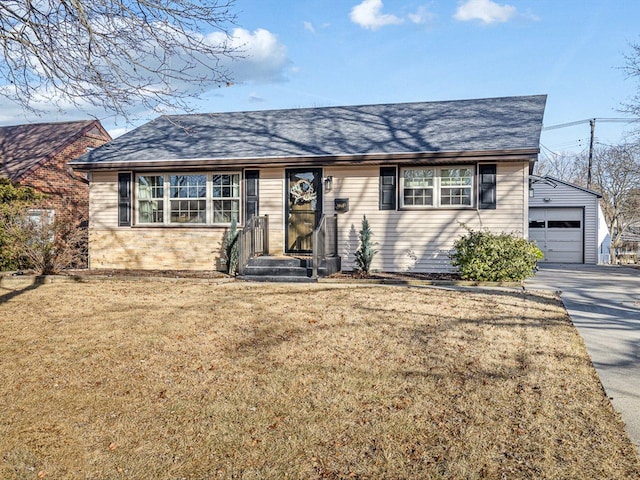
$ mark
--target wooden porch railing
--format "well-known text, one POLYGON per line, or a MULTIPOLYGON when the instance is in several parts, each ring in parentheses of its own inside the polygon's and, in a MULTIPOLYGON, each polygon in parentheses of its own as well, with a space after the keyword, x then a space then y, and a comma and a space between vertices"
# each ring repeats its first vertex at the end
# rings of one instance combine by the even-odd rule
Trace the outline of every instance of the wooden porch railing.
POLYGON ((268 215, 262 216, 252 216, 247 222, 242 230, 238 233, 238 274, 242 275, 248 263, 250 258, 260 255, 266 255, 269 251, 269 222, 268 215))
POLYGON ((313 233, 312 268, 312 277, 318 278, 318 269, 321 263, 329 257, 333 257, 337 256, 338 243, 337 238, 337 213, 331 216, 322 215, 320 222, 313 233))

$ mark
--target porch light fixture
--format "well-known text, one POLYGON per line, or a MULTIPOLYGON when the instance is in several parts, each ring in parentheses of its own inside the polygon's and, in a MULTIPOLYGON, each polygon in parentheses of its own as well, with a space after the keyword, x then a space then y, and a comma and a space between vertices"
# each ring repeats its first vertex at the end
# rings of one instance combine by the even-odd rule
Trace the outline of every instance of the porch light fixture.
POLYGON ((333 176, 328 176, 323 179, 325 190, 330 191, 331 191, 332 187, 333 180, 333 176))

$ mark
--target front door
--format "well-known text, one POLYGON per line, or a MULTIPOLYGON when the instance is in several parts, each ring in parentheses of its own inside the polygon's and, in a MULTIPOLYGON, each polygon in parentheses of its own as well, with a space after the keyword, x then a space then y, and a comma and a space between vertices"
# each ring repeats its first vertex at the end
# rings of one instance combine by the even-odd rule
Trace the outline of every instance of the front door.
POLYGON ((287 170, 286 175, 287 196, 286 203, 286 213, 288 218, 286 236, 286 251, 291 254, 306 253, 312 253, 312 239, 313 233, 322 215, 322 169, 296 169, 294 170, 287 170))

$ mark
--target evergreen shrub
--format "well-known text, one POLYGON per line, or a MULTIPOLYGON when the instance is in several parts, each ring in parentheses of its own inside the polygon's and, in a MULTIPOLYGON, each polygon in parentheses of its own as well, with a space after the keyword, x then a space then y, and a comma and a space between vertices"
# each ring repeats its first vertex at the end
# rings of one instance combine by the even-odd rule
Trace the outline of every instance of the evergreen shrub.
POLYGON ((529 277, 534 276, 538 260, 542 259, 543 254, 535 243, 512 234, 503 233, 495 234, 485 230, 476 230, 468 229, 467 233, 454 242, 454 250, 450 256, 453 265, 457 268, 463 280, 500 282, 504 281, 522 281, 529 277))

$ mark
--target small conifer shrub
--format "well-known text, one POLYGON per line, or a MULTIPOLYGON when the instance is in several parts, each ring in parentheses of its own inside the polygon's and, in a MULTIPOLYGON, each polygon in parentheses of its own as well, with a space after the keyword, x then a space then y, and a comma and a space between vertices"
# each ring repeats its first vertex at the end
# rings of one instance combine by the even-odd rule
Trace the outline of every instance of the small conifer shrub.
POLYGON ((377 244, 372 241, 373 234, 366 216, 363 216, 361 228, 358 234, 359 244, 355 254, 355 266, 360 275, 364 276, 368 276, 370 272, 372 262, 374 257, 377 252, 373 247, 377 244))
POLYGON ((236 276, 238 268, 239 252, 238 248, 239 232, 237 229, 237 223, 235 219, 233 219, 230 226, 230 229, 225 232, 222 243, 223 252, 226 263, 226 273, 236 276))

